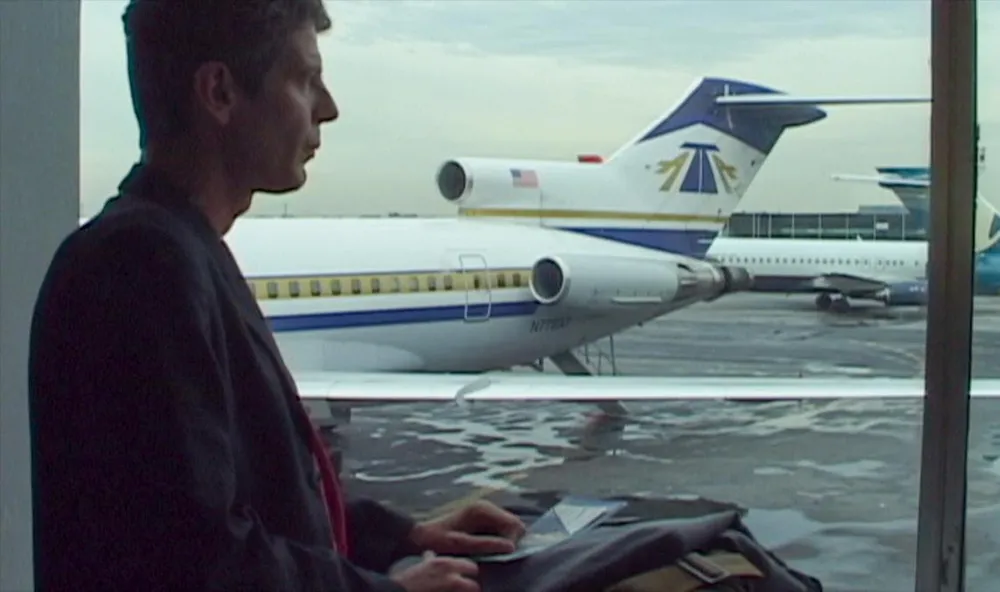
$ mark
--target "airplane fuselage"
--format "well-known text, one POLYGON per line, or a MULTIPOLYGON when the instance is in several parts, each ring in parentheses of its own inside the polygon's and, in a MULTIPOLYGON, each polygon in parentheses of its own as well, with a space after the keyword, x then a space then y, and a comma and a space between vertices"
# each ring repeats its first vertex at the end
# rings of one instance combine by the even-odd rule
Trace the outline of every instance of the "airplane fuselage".
POLYGON ((225 239, 243 270, 291 368, 299 370, 404 371, 476 372, 531 363, 704 299, 721 284, 716 268, 702 261, 565 232, 514 225, 451 219, 245 219, 238 221, 225 239), (541 288, 550 289, 551 303, 536 293, 541 288), (559 262, 540 267, 547 257, 559 262))
POLYGON ((814 279, 826 275, 844 275, 868 278, 894 279, 901 281, 914 281, 926 278, 927 243, 923 241, 865 241, 798 239, 751 239, 719 237, 709 249, 708 256, 721 262, 745 266, 754 276, 753 290, 779 292, 802 290, 814 279))

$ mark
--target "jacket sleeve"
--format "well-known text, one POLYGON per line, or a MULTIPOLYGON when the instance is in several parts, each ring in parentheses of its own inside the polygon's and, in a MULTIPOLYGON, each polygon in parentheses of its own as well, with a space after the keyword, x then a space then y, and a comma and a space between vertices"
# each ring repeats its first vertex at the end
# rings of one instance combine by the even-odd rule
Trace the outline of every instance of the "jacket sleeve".
POLYGON ((352 558, 358 565, 377 572, 384 573, 396 562, 405 557, 417 555, 423 552, 411 542, 410 537, 412 530, 416 523, 412 518, 389 508, 372 500, 358 498, 348 502, 349 542, 352 558))
POLYGON ((210 311, 215 305, 206 270, 184 253, 184 244, 165 231, 145 226, 115 231, 68 268, 36 318, 33 351, 34 397, 51 396, 53 400, 39 403, 42 438, 52 442, 78 434, 71 463, 46 452, 44 441, 38 459, 51 467, 42 471, 42 536, 44 552, 39 571, 48 582, 41 589, 224 590, 403 592, 402 587, 381 574, 366 570, 325 548, 305 545, 271 533, 253 508, 239 500, 236 475, 242 461, 234 449, 233 396, 226 375, 226 356, 220 322, 210 311), (68 432, 55 434, 56 424, 68 432), (53 394, 71 395, 60 401, 53 394))

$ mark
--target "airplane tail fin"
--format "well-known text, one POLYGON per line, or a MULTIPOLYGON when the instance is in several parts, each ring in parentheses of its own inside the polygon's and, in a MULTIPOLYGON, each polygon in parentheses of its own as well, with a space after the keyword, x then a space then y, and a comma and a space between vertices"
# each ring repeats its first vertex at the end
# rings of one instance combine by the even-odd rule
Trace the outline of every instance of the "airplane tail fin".
MULTIPOLYGON (((834 179, 843 181, 874 182, 896 194, 910 212, 920 212, 926 214, 929 206, 930 192, 930 174, 929 167, 877 167, 878 176, 853 175, 834 175, 834 179)), ((988 200, 981 193, 977 193, 974 228, 974 247, 976 255, 1000 255, 1000 211, 988 200)))
POLYGON ((639 202, 636 206, 645 216, 638 228, 611 228, 604 232, 625 241, 699 257, 704 256, 741 201, 750 185, 786 130, 820 121, 828 115, 819 105, 835 105, 926 102, 926 99, 888 98, 821 98, 793 97, 755 83, 721 78, 703 78, 695 83, 675 106, 615 152, 601 165, 620 178, 639 202))
POLYGON ((980 255, 986 255, 991 256, 1000 255, 1000 211, 980 194, 977 197, 975 216, 975 254, 980 255))
POLYGON ((460 158, 447 160, 438 171, 437 182, 442 197, 459 207, 459 215, 519 220, 695 257, 704 257, 713 241, 730 218, 754 178, 786 129, 818 122, 827 116, 819 105, 834 105, 930 102, 925 98, 798 98, 754 83, 722 78, 705 77, 696 81, 676 104, 605 160, 593 155, 581 155, 578 162, 569 162, 460 158))

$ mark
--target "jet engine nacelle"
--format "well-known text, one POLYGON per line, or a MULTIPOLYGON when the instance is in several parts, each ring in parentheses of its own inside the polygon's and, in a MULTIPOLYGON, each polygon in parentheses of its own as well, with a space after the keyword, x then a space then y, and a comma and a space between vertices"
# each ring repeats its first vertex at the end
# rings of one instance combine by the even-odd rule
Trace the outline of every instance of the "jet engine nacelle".
POLYGON ((584 166, 577 163, 557 163, 479 158, 448 159, 439 169, 436 176, 437 187, 443 198, 450 203, 462 206, 483 202, 504 204, 511 200, 523 199, 525 189, 539 188, 545 172, 559 174, 569 166, 574 167, 584 166), (515 174, 523 176, 515 179, 515 174))
POLYGON ((707 303, 717 299, 727 293, 746 291, 751 289, 753 285, 753 275, 745 268, 737 266, 717 265, 716 269, 721 276, 722 280, 722 289, 714 296, 706 300, 707 303))
POLYGON ((714 300, 724 294, 749 289, 752 283, 751 275, 743 268, 722 266, 699 260, 663 261, 639 258, 574 254, 560 254, 541 258, 533 266, 529 283, 530 290, 534 298, 543 305, 561 305, 569 308, 597 312, 621 311, 623 307, 641 305, 654 306, 693 300, 714 300))
POLYGON ((568 254, 544 257, 536 262, 531 273, 529 285, 533 297, 543 305, 559 305, 574 309, 583 309, 593 311, 619 311, 628 305, 670 303, 682 290, 682 280, 685 273, 675 263, 637 258, 568 254))
POLYGON ((880 291, 876 297, 888 306, 918 306, 925 305, 927 301, 927 286, 926 282, 918 281, 911 281, 907 282, 900 282, 892 284, 880 291))

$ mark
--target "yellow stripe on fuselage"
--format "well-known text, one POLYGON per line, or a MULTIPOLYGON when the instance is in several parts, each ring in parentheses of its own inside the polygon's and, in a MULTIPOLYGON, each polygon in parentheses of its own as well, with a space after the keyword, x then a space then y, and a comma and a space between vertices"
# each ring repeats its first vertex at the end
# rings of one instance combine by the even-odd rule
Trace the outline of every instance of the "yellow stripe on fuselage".
POLYGON ((262 301, 297 299, 372 296, 390 294, 410 294, 455 291, 500 290, 526 288, 531 271, 529 267, 505 269, 473 270, 462 271, 444 270, 433 272, 391 272, 383 274, 342 274, 315 276, 264 276, 248 278, 249 287, 257 300, 262 301))
POLYGON ((460 208, 459 216, 480 217, 539 218, 581 219, 596 220, 619 220, 665 222, 693 222, 725 224, 729 221, 728 217, 687 214, 677 214, 637 212, 582 210, 532 209, 477 208, 460 208))

